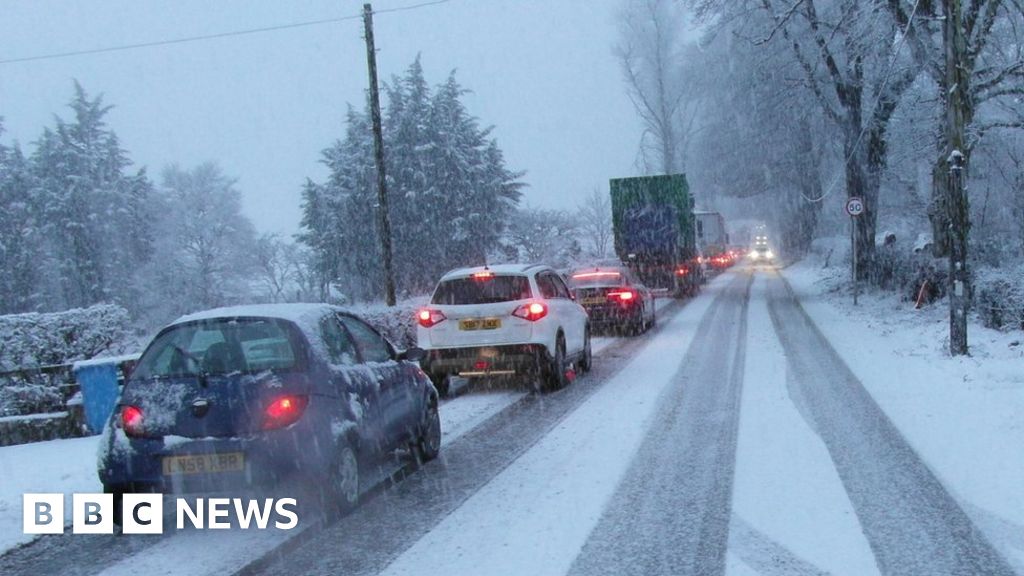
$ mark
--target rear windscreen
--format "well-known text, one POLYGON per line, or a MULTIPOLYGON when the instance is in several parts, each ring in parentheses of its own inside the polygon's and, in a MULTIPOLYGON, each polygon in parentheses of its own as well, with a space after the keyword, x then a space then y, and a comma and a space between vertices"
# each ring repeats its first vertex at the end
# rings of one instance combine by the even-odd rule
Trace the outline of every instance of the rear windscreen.
POLYGON ((295 365, 297 355, 288 330, 282 322, 270 319, 218 319, 179 326, 160 334, 140 359, 132 374, 133 378, 145 379, 155 377, 209 374, 216 375, 289 369, 295 365))
POLYGON ((609 271, 607 272, 587 272, 574 274, 570 276, 570 287, 575 288, 599 287, 623 285, 624 281, 621 273, 609 271))
POLYGON ((442 281, 438 286, 433 296, 432 303, 440 305, 471 305, 513 301, 531 298, 532 294, 528 278, 524 276, 508 275, 492 275, 494 276, 458 278, 442 281))

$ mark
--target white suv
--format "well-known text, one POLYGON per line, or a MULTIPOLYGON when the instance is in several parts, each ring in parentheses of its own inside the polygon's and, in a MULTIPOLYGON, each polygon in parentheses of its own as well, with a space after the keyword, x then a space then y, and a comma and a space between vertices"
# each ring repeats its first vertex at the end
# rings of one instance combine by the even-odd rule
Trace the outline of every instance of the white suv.
POLYGON ((588 314, 573 298, 563 279, 552 268, 541 265, 495 265, 454 270, 444 275, 436 287, 429 305, 418 311, 418 346, 428 353, 422 364, 441 394, 447 393, 449 375, 476 377, 521 375, 539 379, 540 386, 547 390, 561 388, 568 383, 567 373, 571 367, 587 372, 592 364, 588 314))

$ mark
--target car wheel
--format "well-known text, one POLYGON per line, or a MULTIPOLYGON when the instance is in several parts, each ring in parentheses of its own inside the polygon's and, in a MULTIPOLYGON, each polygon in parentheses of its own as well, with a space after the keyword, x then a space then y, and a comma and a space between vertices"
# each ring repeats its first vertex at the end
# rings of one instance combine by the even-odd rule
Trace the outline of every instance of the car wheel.
POLYGON ((544 375, 544 387, 547 391, 551 391, 561 389, 567 384, 566 371, 565 346, 564 339, 560 334, 556 342, 556 351, 544 375))
POLYGON ((116 487, 104 485, 104 494, 112 494, 113 498, 113 508, 112 512, 114 525, 121 526, 123 521, 123 499, 124 491, 116 487))
POLYGON ((431 373, 430 378, 440 397, 447 397, 449 393, 450 383, 449 375, 445 374, 439 374, 431 373))
POLYGON ((441 448, 441 440, 442 436, 438 405, 436 400, 431 399, 427 411, 424 423, 421 428, 420 434, 415 446, 415 452, 420 463, 424 463, 434 459, 438 456, 441 448))
POLYGON ((347 512, 353 509, 358 503, 360 495, 360 472, 357 454, 348 441, 343 441, 338 453, 331 481, 332 490, 337 508, 342 512, 347 512))
POLYGON ((590 372, 592 365, 592 350, 590 332, 589 327, 585 330, 584 347, 583 356, 579 362, 579 366, 582 372, 590 372))
POLYGON ((636 316, 630 323, 629 331, 630 335, 635 336, 642 334, 646 328, 646 324, 642 308, 638 312, 636 316))
POLYGON ((649 329, 655 327, 657 323, 657 310, 655 306, 652 310, 651 316, 648 327, 649 329))

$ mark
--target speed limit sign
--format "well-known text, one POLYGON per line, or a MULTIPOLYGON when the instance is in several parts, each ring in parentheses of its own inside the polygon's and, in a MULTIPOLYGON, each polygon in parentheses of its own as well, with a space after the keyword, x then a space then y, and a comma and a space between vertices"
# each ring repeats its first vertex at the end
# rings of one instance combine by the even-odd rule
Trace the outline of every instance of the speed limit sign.
POLYGON ((863 199, 859 197, 849 197, 845 206, 846 212, 852 217, 860 216, 864 211, 864 206, 863 199))

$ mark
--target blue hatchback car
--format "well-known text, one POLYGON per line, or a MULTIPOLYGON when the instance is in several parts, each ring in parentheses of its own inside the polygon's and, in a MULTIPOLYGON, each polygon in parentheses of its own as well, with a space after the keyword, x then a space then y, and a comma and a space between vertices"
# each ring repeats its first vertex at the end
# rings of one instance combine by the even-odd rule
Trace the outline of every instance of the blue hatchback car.
POLYGON ((437 392, 417 363, 423 352, 415 348, 400 353, 369 324, 337 307, 317 304, 288 304, 224 308, 186 316, 163 329, 145 350, 125 384, 121 398, 105 430, 99 461, 99 475, 107 493, 112 493, 119 504, 121 494, 132 492, 207 492, 254 486, 269 486, 299 470, 304 477, 315 478, 330 502, 345 510, 357 504, 360 493, 360 473, 371 460, 387 456, 397 448, 410 447, 421 460, 431 460, 439 454, 441 437, 437 392))

